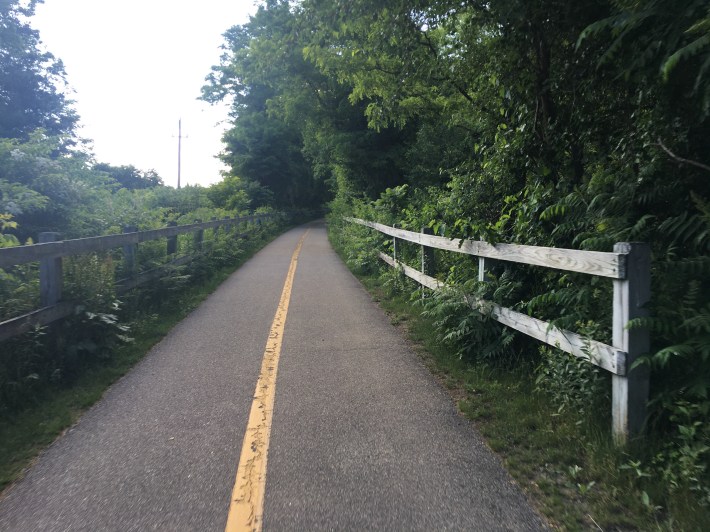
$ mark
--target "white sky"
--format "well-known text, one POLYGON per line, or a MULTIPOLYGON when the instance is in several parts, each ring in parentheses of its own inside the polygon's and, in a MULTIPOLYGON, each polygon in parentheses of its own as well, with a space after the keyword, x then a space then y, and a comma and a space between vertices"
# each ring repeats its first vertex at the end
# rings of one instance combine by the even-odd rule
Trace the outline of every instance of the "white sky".
POLYGON ((222 35, 229 27, 246 22, 255 9, 253 0, 46 0, 38 8, 31 22, 47 49, 64 63, 75 106, 81 118, 79 135, 92 140, 96 160, 114 165, 133 165, 142 170, 155 169, 167 185, 177 185, 178 119, 182 119, 182 162, 181 183, 208 185, 219 181, 222 165, 215 157, 222 149, 221 138, 228 112, 226 106, 212 106, 196 99, 211 67, 219 62, 222 35))

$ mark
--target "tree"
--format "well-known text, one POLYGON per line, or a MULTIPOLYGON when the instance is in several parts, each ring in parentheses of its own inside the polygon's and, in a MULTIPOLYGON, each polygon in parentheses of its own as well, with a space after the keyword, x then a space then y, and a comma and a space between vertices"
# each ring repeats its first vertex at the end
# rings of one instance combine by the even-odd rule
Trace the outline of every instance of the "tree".
POLYGON ((34 13, 36 5, 43 0, 30 0, 23 2, 16 0, 1 0, 0 5, 0 138, 18 138, 27 139, 32 131, 41 128, 50 136, 73 133, 78 117, 61 91, 65 85, 65 72, 61 61, 56 59, 51 53, 42 50, 38 32, 32 29, 27 21, 34 13))
POLYGON ((48 137, 40 131, 35 131, 26 142, 19 139, 0 139, 0 212, 12 213, 18 225, 16 233, 21 242, 30 237, 35 238, 39 231, 60 231, 67 237, 88 236, 104 230, 111 222, 102 211, 108 202, 114 184, 106 174, 92 170, 88 163, 90 155, 74 150, 62 155, 57 154, 62 151, 62 137, 48 137))
MULTIPOLYGON (((616 241, 645 241, 653 245, 653 318, 644 324, 653 328, 653 352, 644 360, 654 368, 652 422, 672 433, 693 430, 693 446, 708 449, 710 397, 710 339, 707 328, 710 299, 710 166, 707 143, 710 133, 710 11, 706 0, 581 0, 577 2, 509 0, 304 0, 296 2, 265 2, 257 30, 244 36, 242 54, 224 66, 242 83, 235 94, 248 95, 256 79, 270 90, 262 101, 267 115, 298 126, 305 156, 315 174, 329 180, 337 199, 338 214, 365 213, 382 221, 417 228, 428 224, 450 237, 610 251, 616 241), (316 70, 301 64, 304 56, 316 70)), ((602 336, 611 334, 608 311, 596 312, 601 300, 611 297, 610 290, 577 278, 546 276, 501 264, 501 278, 510 284, 510 302, 566 328, 584 327, 602 336)), ((470 273, 470 264, 451 262, 439 270, 454 284, 470 273)), ((705 493, 710 493, 706 456, 693 465, 704 472, 705 493)))
POLYGON ((106 163, 99 163, 92 166, 95 171, 106 173, 122 187, 133 190, 156 187, 164 184, 162 179, 155 170, 141 171, 131 165, 125 166, 112 166, 106 163))
POLYGON ((210 101, 233 97, 233 128, 223 137, 226 145, 223 159, 232 169, 231 173, 259 182, 273 190, 277 204, 286 206, 303 205, 319 205, 337 191, 346 188, 363 191, 373 199, 388 187, 403 183, 402 163, 414 130, 376 130, 369 127, 364 115, 368 102, 351 102, 348 97, 353 88, 342 79, 322 70, 306 57, 306 48, 312 44, 309 20, 299 8, 286 1, 270 0, 263 4, 249 23, 232 28, 225 34, 226 50, 220 65, 214 68, 203 91, 203 98, 210 101))
POLYGON ((206 80, 210 83, 203 88, 203 99, 213 102, 229 96, 233 98, 233 127, 224 134, 225 149, 221 158, 231 169, 231 176, 238 176, 257 183, 271 190, 276 205, 288 208, 308 205, 319 201, 319 193, 314 194, 313 176, 300 152, 301 140, 299 129, 272 114, 269 108, 276 93, 273 66, 268 65, 265 55, 270 49, 280 45, 279 38, 267 41, 267 35, 283 37, 284 24, 289 25, 289 14, 270 2, 267 7, 261 6, 256 15, 245 25, 233 27, 225 33, 225 52, 220 66, 213 68, 213 72, 206 80))
POLYGON ((207 196, 215 207, 238 212, 251 210, 272 204, 273 200, 273 193, 267 188, 254 181, 250 181, 236 176, 226 175, 223 180, 210 186, 207 191, 207 196))

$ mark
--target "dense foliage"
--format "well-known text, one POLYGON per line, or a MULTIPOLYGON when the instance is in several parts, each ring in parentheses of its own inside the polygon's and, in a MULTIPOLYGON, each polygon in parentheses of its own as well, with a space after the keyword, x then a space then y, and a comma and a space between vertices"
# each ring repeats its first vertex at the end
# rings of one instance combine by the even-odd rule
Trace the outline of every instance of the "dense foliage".
MULTIPOLYGON (((691 490, 702 504, 710 504, 710 397, 710 159, 710 7, 701 0, 522 1, 376 0, 266 0, 249 22, 226 33, 225 56, 208 79, 203 95, 209 99, 233 98, 233 126, 226 136, 225 160, 236 170, 284 195, 307 190, 315 183, 326 182, 332 195, 333 224, 349 213, 416 230, 428 225, 441 235, 515 243, 610 251, 616 241, 649 241, 653 255, 652 317, 643 323, 652 330, 652 350, 642 361, 653 369, 648 430, 667 442, 651 460, 671 491, 691 490), (258 156, 268 142, 273 159, 258 156), (253 166, 255 156, 272 170, 253 166)), ((610 283, 574 275, 564 275, 527 268, 498 265, 487 288, 474 286, 475 265, 464 258, 438 256, 438 276, 462 290, 484 290, 497 301, 604 341, 610 341, 610 283)), ((590 383, 584 390, 602 390, 593 382, 604 377, 569 364, 567 356, 539 350, 529 341, 486 329, 494 325, 458 308, 440 319, 442 334, 464 356, 501 360, 526 359, 538 365, 539 387, 574 406, 590 400, 570 380, 579 377, 590 383)), ((362 265, 373 254, 360 245, 372 243, 358 228, 335 228, 350 239, 352 260, 362 265)), ((450 307, 450 299, 430 304, 450 307)))
POLYGON ((27 138, 35 129, 44 128, 51 136, 72 131, 77 121, 77 116, 68 104, 62 90, 65 84, 65 75, 62 63, 50 53, 42 49, 37 30, 32 29, 28 21, 34 13, 36 5, 43 0, 31 0, 20 2, 13 0, 1 0, 0 5, 0 138, 27 138))
MULTIPOLYGON (((38 34, 28 23, 39 0, 0 0, 0 248, 35 242, 41 232, 56 232, 64 239, 120 233, 129 227, 139 230, 157 229, 171 222, 183 224, 241 215, 256 210, 271 211, 273 192, 250 180, 233 175, 210 187, 191 186, 177 190, 164 186, 161 177, 153 170, 144 171, 131 166, 118 166, 97 162, 75 138, 76 115, 65 95, 65 80, 61 62, 42 49, 38 34)), ((175 302, 185 284, 209 277, 209 273, 236 261, 243 249, 231 234, 206 231, 210 252, 194 263, 192 271, 175 270, 146 289, 117 298, 115 281, 133 272, 122 271, 122 248, 104 253, 95 253, 63 259, 63 298, 76 303, 76 316, 0 343, 0 417, 23 410, 47 388, 69 384, 87 369, 111 357, 118 345, 130 340, 130 327, 150 319, 145 314, 165 303, 175 302)), ((40 300, 37 262, 0 270, 0 322, 40 308, 40 300)), ((175 257, 166 256, 165 241, 140 244, 137 259, 140 270, 150 270, 175 257)), ((184 252, 195 251, 191 235, 181 235, 179 248, 184 252)))
MULTIPOLYGON (((700 505, 710 505, 710 154, 710 6, 703 0, 460 1, 456 0, 265 0, 249 22, 226 31, 223 58, 208 77, 202 96, 206 101, 230 101, 232 122, 221 157, 231 170, 222 182, 209 188, 169 189, 154 172, 99 164, 72 144, 75 115, 60 89, 64 81, 61 63, 40 48, 38 36, 26 23, 38 0, 0 2, 0 246, 16 245, 48 229, 70 237, 115 232, 130 224, 144 230, 172 221, 227 215, 258 207, 309 208, 331 201, 333 233, 347 245, 354 264, 372 269, 378 240, 365 229, 341 225, 341 217, 352 214, 419 231, 424 225, 447 237, 607 251, 620 241, 648 241, 653 253, 651 318, 641 323, 652 331, 652 349, 641 361, 653 370, 647 433, 655 444, 633 464, 640 476, 655 475, 665 483, 669 495, 688 495, 700 505)), ((425 311, 436 320, 442 338, 465 360, 504 367, 526 363, 534 370, 539 390, 581 416, 606 415, 607 376, 510 332, 461 305, 461 294, 476 294, 605 342, 611 340, 610 282, 498 263, 485 285, 476 282, 476 265, 470 258, 441 253, 436 256, 436 275, 453 287, 451 293, 427 299, 425 311)), ((21 311, 37 294, 27 271, 0 272, 0 317, 21 311)), ((90 269, 104 304, 114 301, 101 283, 106 263, 72 265, 77 276, 90 269)), ((97 331, 117 325, 96 311, 97 331)), ((35 378, 26 367, 4 382, 35 378)), ((397 252, 400 259, 416 261, 415 252, 405 246, 397 252)), ((35 336, 22 348, 32 352, 35 336)), ((394 276, 392 284, 407 286, 394 276)))
MULTIPOLYGON (((178 190, 163 186, 156 172, 93 163, 86 154, 74 151, 60 155, 57 140, 38 130, 28 140, 0 139, 0 248, 34 241, 41 231, 59 232, 62 239, 120 233, 127 227, 143 230, 162 228, 170 222, 184 224, 245 214, 253 209, 251 192, 255 192, 235 178, 208 188, 193 186, 178 190)), ((146 313, 179 297, 181 287, 207 277, 210 272, 235 262, 242 250, 232 234, 207 232, 211 253, 194 263, 191 270, 178 269, 139 292, 117 297, 113 282, 131 273, 123 270, 122 249, 68 258, 63 261, 64 298, 77 303, 75 316, 62 322, 0 343, 0 416, 22 409, 49 387, 70 384, 86 369, 109 360, 116 348, 131 337, 130 327, 146 320, 146 313)), ((40 306, 37 262, 0 270, 0 321, 19 316, 40 306)), ((165 241, 142 243, 138 248, 137 262, 141 271, 158 267, 173 257, 166 256, 165 241)), ((181 254, 193 251, 192 235, 182 235, 179 244, 181 254)))

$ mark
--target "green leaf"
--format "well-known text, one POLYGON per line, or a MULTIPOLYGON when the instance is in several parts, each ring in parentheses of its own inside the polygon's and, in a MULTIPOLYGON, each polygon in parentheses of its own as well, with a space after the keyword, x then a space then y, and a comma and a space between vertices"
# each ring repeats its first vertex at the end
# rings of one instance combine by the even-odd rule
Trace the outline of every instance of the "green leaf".
POLYGON ((710 45, 710 33, 709 33, 700 37, 694 41, 678 50, 669 57, 661 66, 661 73, 664 81, 668 81, 671 72, 681 60, 685 60, 694 56, 701 52, 706 46, 710 45))

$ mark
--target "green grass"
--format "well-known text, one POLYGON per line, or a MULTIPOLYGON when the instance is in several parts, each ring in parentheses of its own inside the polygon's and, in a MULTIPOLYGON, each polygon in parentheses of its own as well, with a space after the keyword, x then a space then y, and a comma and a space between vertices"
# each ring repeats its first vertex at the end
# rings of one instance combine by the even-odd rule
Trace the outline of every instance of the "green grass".
POLYGON ((23 472, 42 450, 76 422, 83 412, 101 398, 109 386, 128 372, 158 342, 179 322, 183 319, 217 288, 226 278, 275 237, 271 236, 252 240, 244 248, 238 260, 230 266, 214 271, 200 283, 191 283, 167 302, 162 305, 159 312, 141 316, 134 316, 132 322, 141 324, 130 331, 134 341, 117 349, 105 363, 88 369, 69 387, 58 387, 44 391, 42 395, 35 398, 34 403, 19 411, 0 417, 0 490, 6 487, 21 476, 23 472))
POLYGON ((612 445, 609 415, 583 422, 570 413, 560 413, 548 396, 535 390, 532 363, 523 361, 514 368, 497 368, 461 360, 437 340, 436 331, 431 321, 421 315, 422 306, 412 301, 410 296, 393 290, 392 275, 381 276, 376 273, 360 275, 355 271, 372 296, 390 316, 391 322, 404 330, 432 372, 449 392, 463 414, 473 422, 533 504, 553 528, 565 530, 706 530, 710 519, 710 512, 685 493, 668 494, 661 478, 640 478, 636 470, 621 467, 630 462, 632 456, 643 455, 645 445, 657 446, 660 442, 641 442, 624 450, 612 445))

